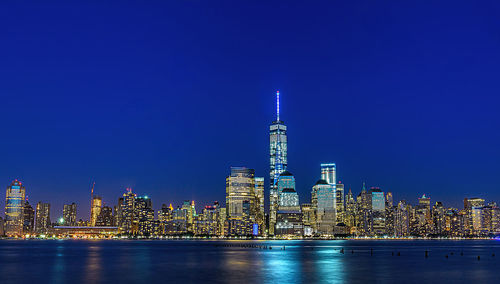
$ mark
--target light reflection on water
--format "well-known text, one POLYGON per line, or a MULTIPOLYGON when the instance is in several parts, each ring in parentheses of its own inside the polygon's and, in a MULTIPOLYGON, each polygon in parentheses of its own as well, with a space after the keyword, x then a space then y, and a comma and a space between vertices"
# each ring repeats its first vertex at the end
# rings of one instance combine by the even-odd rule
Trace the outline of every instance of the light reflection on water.
POLYGON ((500 266, 500 242, 492 241, 72 241, 19 241, 1 240, 0 245, 0 267, 1 283, 164 283, 196 283, 203 282, 226 283, 324 283, 369 282, 399 283, 403 280, 411 282, 467 282, 489 283, 497 280, 497 271, 500 266), (430 253, 428 258, 423 257, 426 250, 430 253), (262 248, 272 246, 272 250, 262 248))

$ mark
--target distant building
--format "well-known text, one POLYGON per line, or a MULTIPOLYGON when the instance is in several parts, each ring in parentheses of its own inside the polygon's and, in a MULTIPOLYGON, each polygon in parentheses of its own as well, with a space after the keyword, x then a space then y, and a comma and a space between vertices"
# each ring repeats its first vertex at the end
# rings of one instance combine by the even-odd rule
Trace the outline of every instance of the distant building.
POLYGON ((172 215, 173 207, 171 203, 168 207, 166 204, 162 204, 161 208, 158 212, 158 219, 160 223, 160 235, 164 235, 168 234, 168 226, 169 224, 172 220, 172 215))
POLYGON ((25 196, 26 191, 24 187, 21 182, 16 179, 7 188, 6 194, 5 213, 5 234, 8 236, 21 236, 23 233, 23 215, 25 196))
POLYGON ((54 235, 61 237, 90 238, 88 237, 109 238, 116 236, 119 231, 119 227, 102 227, 80 226, 54 226, 52 231, 54 235))
POLYGON ((345 205, 344 184, 342 184, 340 180, 336 185, 336 213, 337 223, 344 223, 346 222, 345 211, 345 205))
POLYGON ((356 220, 357 228, 357 232, 359 235, 363 235, 367 236, 372 235, 372 227, 373 229, 372 222, 372 196, 366 189, 365 183, 363 183, 362 190, 360 194, 358 195, 356 203, 357 207, 356 209, 357 213, 356 220))
POLYGON ((196 213, 195 205, 194 201, 185 200, 183 203, 182 208, 182 209, 186 210, 187 214, 187 231, 193 233, 194 233, 194 220, 197 214, 196 213))
POLYGON ((464 208, 465 214, 464 225, 465 233, 468 235, 478 235, 481 229, 480 218, 481 213, 479 209, 485 206, 485 200, 481 198, 464 198, 464 208))
POLYGON ((446 210, 445 208, 441 202, 436 202, 432 209, 432 217, 433 229, 433 234, 442 236, 446 235, 446 221, 445 216, 446 210))
POLYGON ((121 207, 119 211, 120 215, 116 218, 120 221, 119 225, 120 233, 125 234, 132 234, 132 229, 134 218, 134 213, 136 193, 135 195, 129 187, 119 201, 119 205, 121 202, 121 207))
POLYGON ((253 231, 253 224, 255 224, 255 216, 251 213, 256 212, 255 207, 256 203, 255 188, 255 175, 254 170, 242 167, 231 167, 231 174, 226 179, 226 206, 227 210, 228 234, 232 236, 241 236, 252 235, 253 231))
POLYGON ((111 207, 107 206, 103 206, 100 211, 100 213, 96 221, 96 227, 99 226, 110 227, 114 226, 113 213, 113 211, 111 207))
POLYGON ((381 236, 386 234, 385 228, 386 226, 386 216, 385 199, 383 191, 377 187, 372 187, 370 190, 371 199, 372 203, 371 207, 372 219, 372 223, 371 221, 372 226, 371 233, 376 236, 381 236))
POLYGON ((269 223, 268 234, 273 236, 277 219, 278 203, 279 193, 276 184, 281 173, 287 170, 287 126, 280 120, 279 111, 280 110, 279 106, 280 102, 279 97, 279 90, 276 95, 277 103, 277 116, 270 126, 269 132, 270 152, 270 170, 269 174, 270 178, 269 223))
POLYGON ((345 207, 345 224, 349 227, 351 228, 351 232, 355 233, 356 229, 356 218, 357 214, 356 201, 352 192, 350 188, 347 195, 346 194, 345 207))
POLYGON ((100 196, 94 195, 92 199, 91 208, 91 215, 90 222, 91 226, 95 226, 96 224, 97 218, 99 215, 101 211, 102 203, 102 199, 100 196))
POLYGON ((318 234, 323 235, 333 235, 336 222, 336 214, 335 205, 336 201, 335 186, 327 183, 325 180, 321 179, 313 186, 312 193, 312 204, 316 212, 316 229, 318 234))
POLYGON ((147 196, 137 197, 135 201, 133 228, 133 232, 139 235, 145 236, 149 236, 153 234, 154 211, 152 207, 152 203, 151 199, 147 196))
POLYGON ((35 232, 38 234, 44 234, 48 233, 49 229, 51 228, 50 209, 50 205, 51 204, 47 203, 38 202, 36 207, 35 216, 35 232))
POLYGON ((303 236, 303 230, 302 215, 299 201, 299 197, 295 189, 295 178, 290 172, 284 171, 280 176, 277 183, 279 194, 279 204, 277 214, 277 221, 275 231, 275 235, 288 235, 303 236))
POLYGON ((304 236, 312 236, 316 230, 316 212, 312 204, 313 203, 303 203, 302 205, 301 203, 301 208, 302 218, 304 230, 304 236))
POLYGON ((63 205, 63 222, 65 226, 76 226, 77 222, 77 204, 73 202, 74 203, 63 205))
POLYGON ((255 200, 256 202, 255 207, 256 211, 255 214, 254 212, 257 225, 258 225, 259 235, 264 236, 266 233, 265 219, 264 192, 264 177, 255 177, 255 200))
POLYGON ((411 206, 409 205, 403 200, 398 203, 395 213, 395 236, 400 237, 405 237, 410 235, 410 216, 411 206))
POLYGON ((321 179, 326 181, 327 183, 332 185, 336 185, 337 181, 336 180, 336 164, 334 163, 323 163, 320 165, 321 169, 321 179))
POLYGON ((23 214, 23 233, 26 234, 30 234, 34 232, 34 227, 35 211, 31 204, 26 200, 24 207, 23 214))

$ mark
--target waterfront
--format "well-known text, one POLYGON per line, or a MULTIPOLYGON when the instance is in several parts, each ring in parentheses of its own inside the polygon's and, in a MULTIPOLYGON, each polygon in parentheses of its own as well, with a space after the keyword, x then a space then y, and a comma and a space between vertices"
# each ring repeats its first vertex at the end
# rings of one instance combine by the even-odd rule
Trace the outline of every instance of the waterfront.
POLYGON ((422 283, 436 282, 447 283, 470 282, 491 283, 497 279, 500 265, 500 242, 493 240, 467 240, 457 241, 419 240, 415 241, 351 240, 316 241, 140 241, 98 240, 94 241, 74 240, 1 240, 0 245, 0 273, 3 283, 191 283, 205 282, 226 283, 316 283, 371 282, 375 280, 380 283, 422 283))

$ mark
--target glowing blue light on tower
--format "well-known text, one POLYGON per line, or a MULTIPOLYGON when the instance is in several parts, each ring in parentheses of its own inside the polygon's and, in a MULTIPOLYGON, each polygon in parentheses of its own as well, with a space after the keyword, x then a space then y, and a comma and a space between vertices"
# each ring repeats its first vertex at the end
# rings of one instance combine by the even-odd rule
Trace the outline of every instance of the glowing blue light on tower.
POLYGON ((279 117, 280 103, 279 91, 277 91, 277 121, 279 121, 279 117))

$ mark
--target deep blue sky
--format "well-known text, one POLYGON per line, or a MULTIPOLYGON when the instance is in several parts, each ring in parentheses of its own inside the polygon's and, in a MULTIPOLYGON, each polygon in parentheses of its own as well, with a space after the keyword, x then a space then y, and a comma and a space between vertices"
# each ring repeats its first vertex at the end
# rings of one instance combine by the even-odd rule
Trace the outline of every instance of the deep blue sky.
POLYGON ((336 161, 339 178, 358 194, 363 181, 393 193, 396 200, 406 199, 414 203, 423 193, 448 205, 461 206, 464 196, 479 196, 491 201, 499 201, 500 119, 498 112, 500 101, 500 6, 494 1, 467 1, 324 1, 255 3, 251 1, 93 1, 44 4, 10 1, 0 4, 0 160, 0 187, 5 188, 14 177, 24 181, 31 202, 45 201, 52 203, 54 218, 61 215, 62 203, 79 202, 79 217, 88 217, 91 180, 97 181, 96 190, 107 204, 114 205, 127 186, 152 197, 155 208, 170 202, 178 204, 185 199, 195 199, 201 205, 217 200, 224 201, 226 176, 234 165, 251 167, 268 182, 268 127, 274 117, 276 89, 282 93, 282 118, 289 127, 289 170, 295 174, 302 203, 309 201, 311 187, 319 177, 319 163, 336 161))

